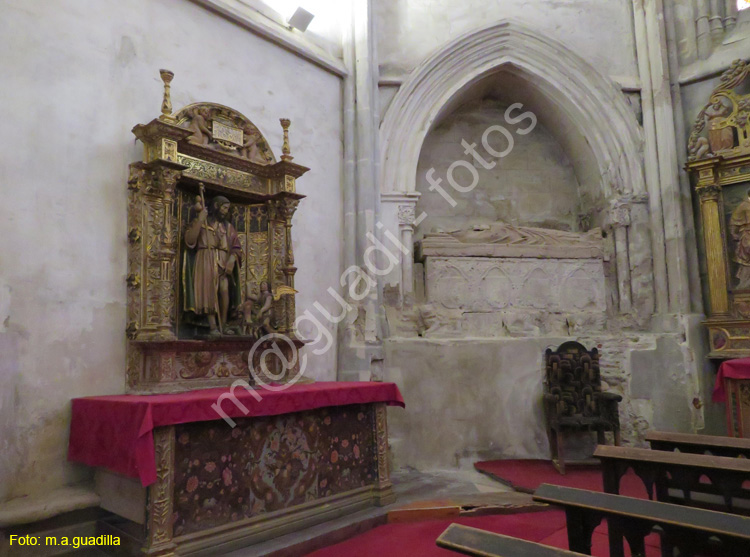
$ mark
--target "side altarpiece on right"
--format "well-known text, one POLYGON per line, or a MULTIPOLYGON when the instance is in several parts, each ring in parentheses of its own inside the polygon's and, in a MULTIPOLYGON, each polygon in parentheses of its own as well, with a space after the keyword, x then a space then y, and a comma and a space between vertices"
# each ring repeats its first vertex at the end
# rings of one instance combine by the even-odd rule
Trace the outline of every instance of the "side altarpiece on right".
POLYGON ((737 59, 722 76, 703 109, 699 112, 688 141, 689 158, 686 168, 690 174, 700 206, 704 262, 707 276, 708 302, 706 326, 709 332, 710 358, 722 360, 750 356, 750 90, 750 65, 737 59))

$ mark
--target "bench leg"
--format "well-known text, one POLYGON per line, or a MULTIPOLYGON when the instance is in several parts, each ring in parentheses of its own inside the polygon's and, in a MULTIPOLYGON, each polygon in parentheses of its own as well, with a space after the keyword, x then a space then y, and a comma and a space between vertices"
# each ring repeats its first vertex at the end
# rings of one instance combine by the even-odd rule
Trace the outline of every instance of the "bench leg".
POLYGON ((632 557, 646 557, 645 538, 653 531, 651 526, 640 523, 629 521, 629 523, 623 525, 625 536, 629 546, 632 557))
POLYGON ((619 490, 620 476, 617 464, 609 460, 602 460, 602 472, 603 488, 605 493, 619 495, 619 490))
POLYGON ((609 547, 609 557, 625 557, 624 548, 624 541, 625 532, 621 522, 615 518, 611 517, 607 519, 609 547))
POLYGON ((566 509, 566 522, 568 538, 569 550, 587 555, 591 555, 592 535, 595 528, 601 521, 601 517, 589 512, 583 511, 576 509, 566 509))
POLYGON ((674 553, 675 546, 666 534, 662 533, 660 537, 660 541, 661 553, 662 557, 673 557, 674 553))

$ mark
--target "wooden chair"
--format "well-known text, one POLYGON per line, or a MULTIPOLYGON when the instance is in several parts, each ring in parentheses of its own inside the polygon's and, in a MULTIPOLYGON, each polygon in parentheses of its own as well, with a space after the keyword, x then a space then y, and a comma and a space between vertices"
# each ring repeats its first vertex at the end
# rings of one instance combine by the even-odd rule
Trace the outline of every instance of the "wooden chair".
POLYGON ((605 431, 613 431, 615 445, 620 445, 620 432, 618 404, 623 398, 615 393, 602 392, 599 365, 599 354, 596 348, 589 351, 581 344, 572 341, 561 344, 556 351, 547 348, 545 355, 546 374, 543 399, 547 431, 551 449, 553 465, 561 474, 565 474, 565 468, 563 430, 596 430, 599 444, 605 444, 605 431))

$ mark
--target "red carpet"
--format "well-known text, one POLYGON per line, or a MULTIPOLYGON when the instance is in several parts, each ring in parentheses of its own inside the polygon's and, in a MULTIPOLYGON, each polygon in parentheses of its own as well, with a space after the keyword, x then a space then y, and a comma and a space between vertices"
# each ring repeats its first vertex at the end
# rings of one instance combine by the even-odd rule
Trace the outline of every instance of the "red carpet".
MULTIPOLYGON (((448 520, 433 520, 414 523, 400 523, 384 525, 338 544, 310 553, 308 557, 454 557, 457 553, 436 547, 435 541, 450 523, 457 523, 553 546, 567 549, 567 533, 565 527, 565 516, 563 511, 547 511, 507 515, 494 515, 448 520)), ((593 537, 592 556, 608 556, 608 541, 605 523, 596 529, 593 537)), ((659 538, 653 533, 647 540, 647 557, 660 557, 659 538)), ((626 556, 630 555, 626 543, 626 556)))
MULTIPOLYGON (((450 523, 457 523, 564 549, 568 549, 565 515, 563 511, 551 511, 438 520, 430 520, 413 523, 394 523, 381 526, 356 537, 312 553, 307 557, 451 557, 457 554, 437 547, 434 542, 450 523)), ((601 470, 597 467, 567 467, 567 475, 560 475, 548 460, 499 460, 475 463, 475 468, 521 491, 533 492, 540 484, 547 483, 577 488, 602 491, 601 470)), ((630 470, 621 480, 620 493, 632 497, 647 498, 646 490, 639 478, 630 470)), ((592 539, 592 555, 602 557, 609 556, 606 522, 595 529, 592 539)), ((658 534, 651 534, 647 539, 647 557, 659 557, 661 553, 658 534)), ((626 557, 631 555, 625 542, 626 557)))
MULTIPOLYGON (((566 474, 562 475, 557 472, 550 461, 542 460, 495 460, 474 463, 476 469, 519 491, 533 493, 538 486, 545 483, 595 491, 603 491, 601 468, 595 466, 566 466, 566 474)), ((648 498, 647 493, 642 481, 630 470, 621 480, 620 489, 620 494, 631 497, 648 498)))

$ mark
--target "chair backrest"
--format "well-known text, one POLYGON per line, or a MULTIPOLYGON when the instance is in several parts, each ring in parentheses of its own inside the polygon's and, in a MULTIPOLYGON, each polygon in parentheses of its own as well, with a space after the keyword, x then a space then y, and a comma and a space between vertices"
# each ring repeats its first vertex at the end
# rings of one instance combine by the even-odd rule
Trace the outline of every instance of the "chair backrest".
POLYGON ((599 353, 597 349, 587 350, 581 343, 570 341, 562 344, 555 350, 547 349, 545 355, 546 376, 545 381, 545 392, 557 396, 557 411, 559 416, 599 416, 598 402, 594 394, 602 391, 599 364, 599 353))

